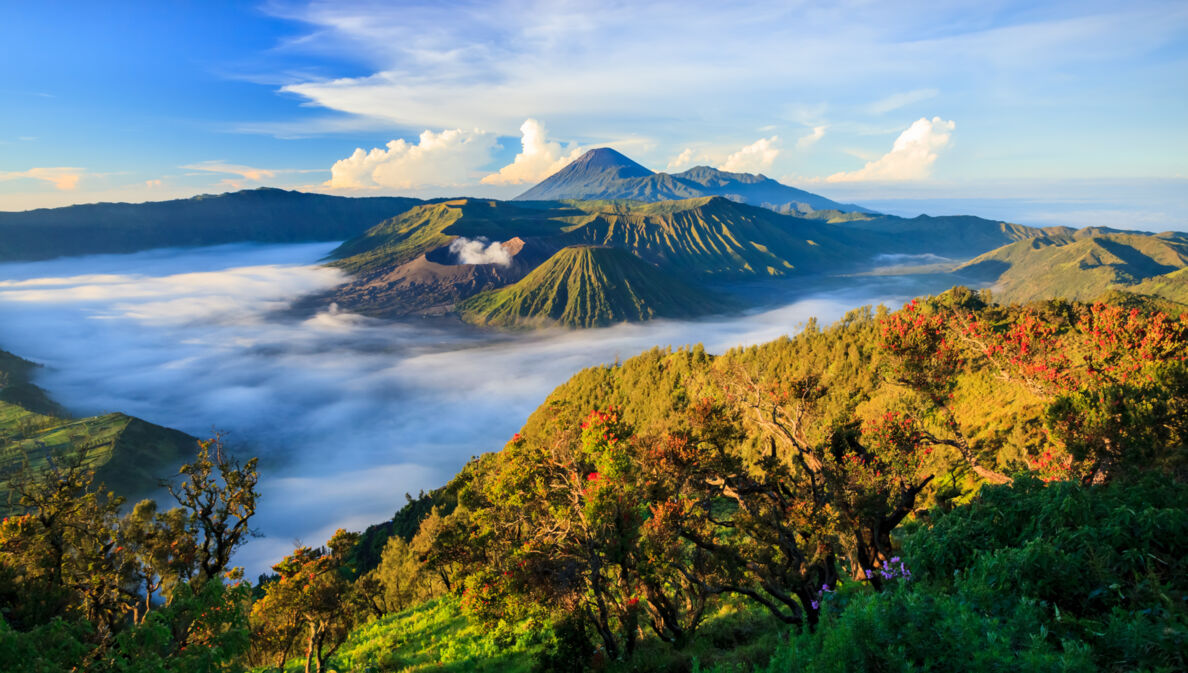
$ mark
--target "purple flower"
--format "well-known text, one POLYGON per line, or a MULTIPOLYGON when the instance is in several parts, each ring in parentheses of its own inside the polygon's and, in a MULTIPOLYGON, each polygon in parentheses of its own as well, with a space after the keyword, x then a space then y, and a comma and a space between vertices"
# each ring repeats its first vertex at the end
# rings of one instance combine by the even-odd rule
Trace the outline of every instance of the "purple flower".
POLYGON ((813 600, 811 603, 812 608, 815 610, 819 609, 819 605, 818 601, 813 600))
POLYGON ((868 569, 864 571, 867 579, 872 579, 873 575, 872 571, 868 569))
POLYGON ((890 559, 890 563, 896 563, 900 562, 900 557, 896 556, 897 557, 893 557, 890 559))

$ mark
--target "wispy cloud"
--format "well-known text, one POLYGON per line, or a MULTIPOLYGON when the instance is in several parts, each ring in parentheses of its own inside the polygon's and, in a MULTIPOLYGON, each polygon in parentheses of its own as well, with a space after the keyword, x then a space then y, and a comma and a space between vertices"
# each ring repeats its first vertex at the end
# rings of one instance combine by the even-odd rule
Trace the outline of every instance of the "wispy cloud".
POLYGON ((932 88, 926 88, 892 94, 870 104, 865 108, 870 114, 881 115, 904 107, 919 102, 933 98, 939 95, 939 90, 932 88))
POLYGON ((825 136, 827 126, 823 125, 819 125, 812 128, 811 132, 797 139, 796 146, 798 150, 804 150, 815 144, 825 136))
POLYGON ((57 189, 63 191, 75 190, 86 169, 74 167, 35 167, 24 171, 6 172, 0 172, 0 181, 20 179, 34 179, 51 183, 57 189))

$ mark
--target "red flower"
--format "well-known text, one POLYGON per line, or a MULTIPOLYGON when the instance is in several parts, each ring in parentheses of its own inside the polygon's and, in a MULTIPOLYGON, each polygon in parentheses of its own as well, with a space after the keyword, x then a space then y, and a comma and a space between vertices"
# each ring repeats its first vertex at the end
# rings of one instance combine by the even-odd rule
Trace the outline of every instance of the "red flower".
POLYGON ((593 482, 598 481, 601 477, 600 473, 595 471, 587 475, 587 480, 593 482))

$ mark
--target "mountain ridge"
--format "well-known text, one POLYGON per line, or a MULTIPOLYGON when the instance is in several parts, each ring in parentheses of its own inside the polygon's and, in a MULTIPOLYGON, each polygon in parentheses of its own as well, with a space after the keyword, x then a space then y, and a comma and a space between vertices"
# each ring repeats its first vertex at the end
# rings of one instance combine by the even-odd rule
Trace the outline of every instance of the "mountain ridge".
POLYGON ((569 327, 599 327, 627 321, 635 322, 657 318, 688 318, 725 309, 727 304, 715 296, 689 286, 625 250, 607 246, 577 245, 564 247, 518 282, 505 288, 485 292, 460 302, 457 310, 465 321, 481 325, 504 327, 536 327, 554 325, 569 327))
POLYGON ((779 211, 806 212, 828 210, 847 212, 875 213, 871 210, 852 204, 842 204, 812 193, 780 183, 762 175, 728 172, 702 165, 674 174, 653 172, 611 148, 594 148, 512 200, 520 201, 623 199, 645 201, 674 200, 707 196, 723 196, 738 201, 779 211))

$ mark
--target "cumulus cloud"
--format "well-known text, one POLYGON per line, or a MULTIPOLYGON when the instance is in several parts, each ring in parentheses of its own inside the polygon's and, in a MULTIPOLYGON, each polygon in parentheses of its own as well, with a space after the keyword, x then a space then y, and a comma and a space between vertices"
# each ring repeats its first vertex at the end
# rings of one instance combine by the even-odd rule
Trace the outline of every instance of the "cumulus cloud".
POLYGON ((693 152, 692 148, 685 148, 681 153, 668 162, 666 170, 671 171, 683 169, 691 164, 693 160, 693 152))
POLYGON ((798 139, 796 145, 797 149, 802 150, 807 149, 824 137, 827 127, 824 125, 818 125, 813 127, 812 131, 798 139))
POLYGON ((51 183, 56 189, 64 191, 74 190, 86 169, 73 167, 35 167, 25 171, 11 172, 0 172, 0 181, 25 178, 41 180, 51 183))
POLYGON ((449 249, 455 256, 456 260, 461 264, 495 264, 506 266, 511 264, 511 254, 498 242, 492 242, 484 237, 473 239, 460 237, 451 242, 449 249))
POLYGON ((535 183, 553 174, 580 156, 582 148, 571 146, 564 149, 559 142, 547 140, 547 131, 544 124, 534 119, 527 119, 520 127, 522 135, 522 151, 516 155, 512 163, 502 168, 497 172, 482 178, 482 184, 504 185, 535 183))
POLYGON ((489 161, 497 138, 492 134, 477 130, 450 129, 436 133, 429 130, 422 131, 416 144, 400 139, 392 140, 383 148, 374 148, 369 151, 357 148, 351 156, 336 162, 331 169, 331 179, 322 185, 334 189, 413 189, 426 186, 458 186, 473 182, 477 169, 489 161))
POLYGON ((735 172, 758 173, 769 168, 780 153, 778 136, 773 136, 769 138, 762 138, 730 155, 719 167, 723 171, 735 172))
POLYGON ((890 152, 879 158, 869 162, 860 170, 837 173, 825 178, 829 182, 850 182, 880 180, 891 181, 917 180, 929 177, 932 167, 938 156, 938 152, 948 146, 955 126, 954 122, 935 117, 930 120, 922 117, 899 135, 890 152))

